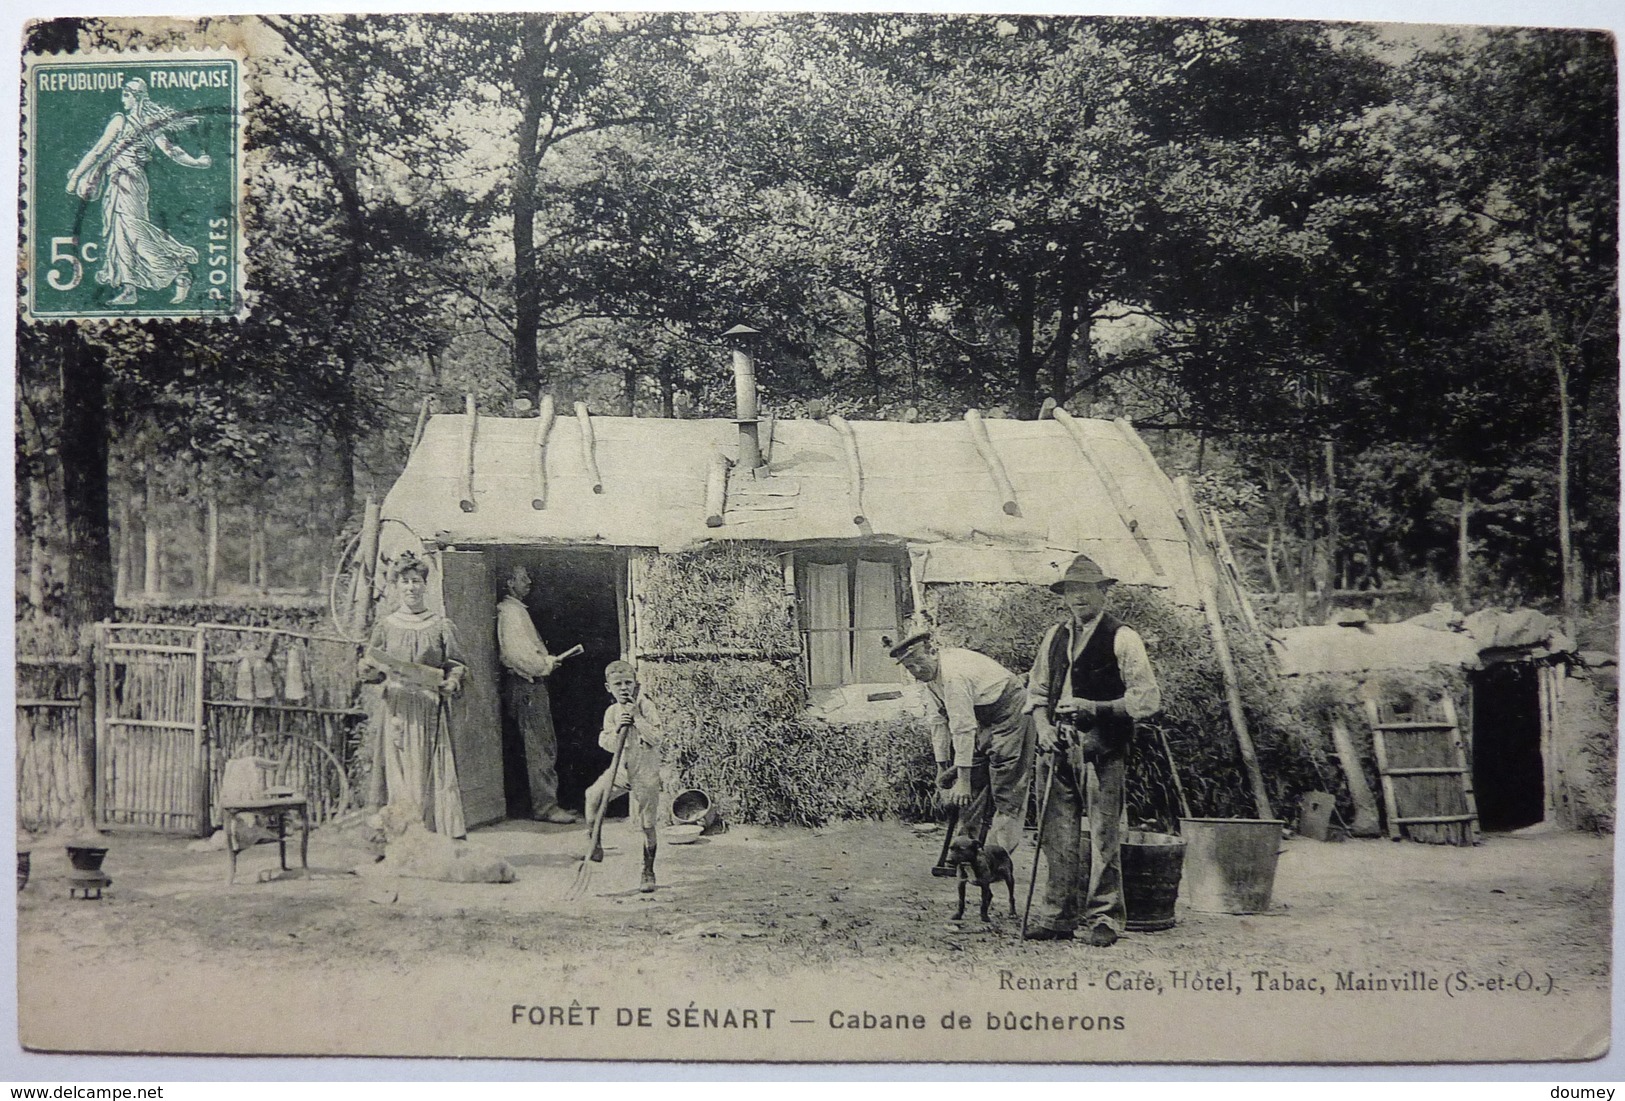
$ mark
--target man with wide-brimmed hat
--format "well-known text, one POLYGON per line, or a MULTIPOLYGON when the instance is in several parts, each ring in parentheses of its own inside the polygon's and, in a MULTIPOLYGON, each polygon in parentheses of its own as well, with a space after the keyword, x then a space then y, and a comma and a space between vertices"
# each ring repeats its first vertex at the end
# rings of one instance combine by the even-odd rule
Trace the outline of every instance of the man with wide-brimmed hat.
POLYGON ((1106 611, 1109 590, 1116 581, 1088 556, 1079 554, 1050 589, 1060 595, 1067 615, 1043 635, 1028 680, 1028 696, 1038 744, 1040 790, 1048 791, 1041 837, 1048 870, 1046 892, 1025 937, 1038 940, 1071 939, 1079 927, 1093 946, 1111 946, 1123 932, 1126 919, 1120 859, 1126 769, 1135 720, 1147 718, 1161 708, 1160 692, 1140 635, 1106 611), (1086 810, 1091 825, 1087 839, 1081 835, 1080 820, 1086 810))
POLYGON ((994 812, 986 839, 1014 854, 1020 841, 1034 748, 1034 738, 1023 678, 981 653, 957 647, 939 647, 928 631, 912 635, 890 649, 890 653, 920 684, 931 726, 931 741, 946 804, 962 808, 958 831, 966 836, 980 836, 989 798, 994 812))

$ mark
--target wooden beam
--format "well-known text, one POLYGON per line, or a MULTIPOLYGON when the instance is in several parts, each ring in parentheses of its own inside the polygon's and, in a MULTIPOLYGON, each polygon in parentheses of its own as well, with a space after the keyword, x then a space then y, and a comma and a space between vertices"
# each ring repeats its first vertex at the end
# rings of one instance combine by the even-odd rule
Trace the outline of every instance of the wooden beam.
POLYGON ((219 508, 216 496, 211 492, 206 501, 206 537, 204 595, 208 597, 216 597, 218 588, 219 536, 219 508))
POLYGON ((712 454, 707 470, 705 509, 705 521, 707 526, 714 528, 723 526, 726 507, 726 496, 729 460, 718 450, 712 454))
POLYGON ((832 413, 828 419, 830 426, 838 433, 845 458, 849 497, 854 525, 861 526, 867 522, 862 505, 862 472, 853 429, 843 417, 832 413))
MULTIPOLYGON (((1469 832, 1472 843, 1478 846, 1482 841, 1473 776, 1467 764, 1463 735, 1453 697, 1447 689, 1441 697, 1441 706, 1446 719, 1452 726, 1452 748, 1461 778, 1463 798, 1466 810, 1470 816, 1469 832)), ((1553 670, 1544 668, 1539 675, 1543 677, 1553 670)), ((1549 801, 1546 819, 1551 819, 1549 801)))
POLYGON ((555 409, 553 396, 543 393, 538 398, 538 413, 533 456, 533 480, 535 489, 531 504, 534 510, 541 510, 545 508, 547 492, 545 466, 547 442, 555 419, 555 409))
POLYGON ((1217 509, 1211 509, 1208 514, 1216 542, 1218 556, 1244 619, 1253 633, 1264 633, 1247 592, 1226 536, 1217 509))
POLYGON ((969 408, 963 416, 969 428, 973 444, 992 478, 1001 503, 1001 509, 1006 515, 1019 516, 1019 509, 1014 490, 1002 461, 993 446, 983 418, 979 410, 969 408))
POLYGON ((1372 728, 1373 748, 1377 763, 1387 817, 1387 835, 1392 840, 1399 841, 1402 835, 1400 827, 1396 792, 1389 772, 1384 730, 1376 700, 1369 699, 1363 700, 1368 720, 1372 728))
POLYGON ((473 513, 477 507, 474 499, 475 451, 478 415, 475 400, 472 394, 466 394, 465 399, 465 453, 461 492, 459 499, 459 508, 466 513, 473 513))
POLYGON ((762 474, 767 474, 773 450, 774 438, 777 416, 775 412, 768 413, 765 436, 765 440, 762 442, 760 454, 760 464, 757 470, 762 474))
POLYGON ((593 493, 603 494, 602 478, 595 458, 595 436, 589 412, 585 402, 574 402, 574 411, 580 430, 580 442, 583 465, 589 478, 593 493))
POLYGON ((420 404, 419 412, 409 450, 408 457, 415 452, 425 432, 427 420, 430 414, 432 403, 432 395, 425 395, 420 404))
POLYGON ((1174 490, 1185 503, 1177 514, 1186 532, 1199 594, 1225 684, 1227 705, 1259 817, 1263 819, 1275 819, 1265 785, 1239 691, 1239 677, 1230 648, 1227 633, 1217 606, 1217 575, 1207 548, 1195 523, 1197 512, 1186 481, 1181 477, 1173 481, 1174 490))
POLYGON ((189 809, 197 816, 196 833, 198 837, 208 837, 212 831, 209 785, 210 763, 210 747, 207 728, 205 700, 207 686, 206 629, 200 626, 197 630, 195 640, 196 652, 192 667, 194 696, 192 701, 193 741, 192 747, 193 803, 189 809))
POLYGON ((1080 457, 1106 489, 1109 499, 1126 526, 1155 575, 1164 577, 1165 571, 1150 542, 1143 532, 1133 507, 1127 499, 1115 477, 1103 464, 1097 462, 1085 443, 1083 427, 1068 411, 1057 405, 1052 411, 1053 419, 1062 425, 1074 443, 1080 457))
POLYGON ((365 638, 369 636, 373 594, 381 528, 380 505, 370 494, 365 501, 362 526, 354 565, 356 581, 351 596, 350 623, 359 638, 365 638))
POLYGON ((1351 835, 1358 837, 1375 837, 1381 834, 1381 825, 1375 798, 1366 780, 1359 755, 1354 746, 1351 734, 1342 718, 1334 717, 1331 721, 1331 736, 1354 806, 1354 819, 1349 828, 1351 835))

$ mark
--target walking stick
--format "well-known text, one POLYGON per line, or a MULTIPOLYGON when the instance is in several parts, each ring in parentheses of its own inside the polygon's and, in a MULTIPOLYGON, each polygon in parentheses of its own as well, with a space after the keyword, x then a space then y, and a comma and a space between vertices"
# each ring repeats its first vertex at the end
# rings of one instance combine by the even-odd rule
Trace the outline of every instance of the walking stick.
POLYGON ((1054 783, 1055 774, 1060 764, 1066 743, 1061 731, 1058 727, 1056 731, 1057 740, 1052 752, 1054 756, 1050 763, 1040 806, 1039 818, 1035 841, 1034 861, 1021 923, 1021 933, 1024 938, 1028 928, 1031 905, 1036 885, 1039 856, 1041 852, 1047 817, 1047 809, 1054 783))
POLYGON ((953 805, 948 808, 948 812, 946 828, 939 857, 932 869, 932 875, 939 877, 953 877, 957 875, 957 871, 946 863, 949 850, 960 816, 960 809, 957 805, 953 805))

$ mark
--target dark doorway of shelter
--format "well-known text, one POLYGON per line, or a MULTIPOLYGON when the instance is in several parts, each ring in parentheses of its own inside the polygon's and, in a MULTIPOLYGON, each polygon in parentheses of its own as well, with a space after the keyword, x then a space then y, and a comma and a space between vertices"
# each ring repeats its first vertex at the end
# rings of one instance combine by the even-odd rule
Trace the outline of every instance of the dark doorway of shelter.
MULTIPOLYGON (((509 565, 522 565, 529 571, 533 585, 527 603, 539 634, 550 653, 558 655, 580 643, 585 652, 565 660, 547 680, 558 745, 559 805, 581 811, 585 790, 608 764, 609 755, 598 748, 597 735, 609 698, 605 690, 604 668, 621 654, 615 579, 621 560, 611 552, 541 551, 513 556, 509 565)), ((517 732, 504 723, 504 777, 509 817, 526 818, 533 813, 523 749, 517 732)))
POLYGON ((1542 754, 1538 670, 1530 664, 1498 664, 1472 674, 1473 702, 1473 771, 1475 795, 1482 830, 1492 831, 1514 830, 1543 822, 1545 807, 1545 777, 1542 754))

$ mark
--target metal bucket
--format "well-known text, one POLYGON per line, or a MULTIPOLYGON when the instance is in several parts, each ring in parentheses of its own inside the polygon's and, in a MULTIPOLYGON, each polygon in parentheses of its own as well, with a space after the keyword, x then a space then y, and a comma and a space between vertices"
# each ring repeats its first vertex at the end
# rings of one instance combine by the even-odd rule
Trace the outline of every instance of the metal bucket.
POLYGON ((1121 864, 1128 931, 1153 932, 1172 928, 1175 923, 1175 905, 1179 890, 1186 843, 1179 836, 1136 830, 1126 832, 1121 845, 1121 864))
POLYGON ((675 796, 672 803, 671 811, 674 822, 679 825, 696 825, 701 827, 702 832, 710 832, 717 823, 719 815, 708 795, 700 789, 686 789, 675 796))
POLYGON ((1217 819, 1181 819, 1181 831, 1186 843, 1184 870, 1185 900, 1191 909, 1203 912, 1245 914, 1268 912, 1270 905, 1284 822, 1275 820, 1217 819))

